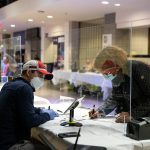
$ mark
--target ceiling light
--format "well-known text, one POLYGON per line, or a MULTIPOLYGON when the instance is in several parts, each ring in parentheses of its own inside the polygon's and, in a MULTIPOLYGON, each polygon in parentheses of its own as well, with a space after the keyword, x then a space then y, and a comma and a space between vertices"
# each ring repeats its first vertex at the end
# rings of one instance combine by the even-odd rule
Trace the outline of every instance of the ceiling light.
POLYGON ((9 25, 13 28, 15 27, 15 24, 13 24, 9 25))
POLYGON ((119 3, 117 3, 113 5, 117 6, 121 6, 120 5, 119 3))
POLYGON ((33 19, 28 19, 29 22, 33 22, 33 19))
POLYGON ((100 3, 107 5, 105 4, 109 4, 109 2, 107 1, 103 1, 100 3))
POLYGON ((47 18, 51 18, 50 19, 54 17, 52 16, 47 16, 47 18))

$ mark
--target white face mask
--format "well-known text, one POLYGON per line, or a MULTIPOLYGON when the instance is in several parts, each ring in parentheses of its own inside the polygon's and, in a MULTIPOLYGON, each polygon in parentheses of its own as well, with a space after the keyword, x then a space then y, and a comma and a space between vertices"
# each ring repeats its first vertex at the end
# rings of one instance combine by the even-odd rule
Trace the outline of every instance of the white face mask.
POLYGON ((105 78, 111 80, 112 81, 116 76, 117 75, 109 74, 108 75, 104 75, 105 78))
POLYGON ((36 90, 40 88, 44 85, 44 78, 37 77, 33 77, 35 78, 31 79, 30 83, 32 87, 33 86, 35 89, 36 90))

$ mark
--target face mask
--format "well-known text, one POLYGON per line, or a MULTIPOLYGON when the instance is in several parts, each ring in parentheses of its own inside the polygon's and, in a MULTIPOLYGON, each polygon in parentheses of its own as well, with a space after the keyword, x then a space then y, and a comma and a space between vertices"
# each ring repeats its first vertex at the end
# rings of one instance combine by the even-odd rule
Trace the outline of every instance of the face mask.
POLYGON ((107 74, 109 75, 104 75, 105 78, 111 80, 112 81, 116 76, 117 75, 107 74))
POLYGON ((120 85, 123 81, 124 83, 124 76, 122 75, 117 75, 116 78, 115 77, 112 81, 112 85, 115 87, 121 86, 120 85))
POLYGON ((35 78, 31 79, 30 83, 32 87, 33 86, 35 89, 36 90, 40 88, 44 85, 44 78, 37 77, 33 77, 35 78))

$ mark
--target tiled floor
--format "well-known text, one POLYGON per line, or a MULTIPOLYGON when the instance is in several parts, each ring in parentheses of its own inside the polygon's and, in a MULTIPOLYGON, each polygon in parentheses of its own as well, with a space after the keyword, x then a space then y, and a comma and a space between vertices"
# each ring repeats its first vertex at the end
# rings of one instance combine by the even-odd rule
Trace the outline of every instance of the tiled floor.
MULTIPOLYGON (((45 81, 44 87, 43 87, 37 91, 36 90, 35 95, 48 99, 51 103, 55 103, 59 102, 60 98, 60 96, 66 96, 76 98, 82 97, 80 95, 75 92, 68 91, 66 87, 61 85, 61 89, 59 85, 55 86, 51 83, 49 82, 51 81, 45 81)), ((86 96, 82 102, 82 106, 88 108, 92 108, 94 104, 96 109, 102 102, 102 98, 98 98, 95 96, 86 95, 86 96)))

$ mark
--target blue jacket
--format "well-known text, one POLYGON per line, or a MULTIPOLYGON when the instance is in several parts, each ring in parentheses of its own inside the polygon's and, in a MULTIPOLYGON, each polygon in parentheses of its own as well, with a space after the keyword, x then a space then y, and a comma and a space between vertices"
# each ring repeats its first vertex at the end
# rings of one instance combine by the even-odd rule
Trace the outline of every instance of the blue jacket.
POLYGON ((31 128, 39 125, 51 119, 48 114, 46 113, 40 113, 40 109, 36 108, 33 106, 34 98, 33 92, 36 90, 31 86, 29 82, 22 78, 17 78, 11 82, 6 83, 3 87, 0 93, 0 150, 6 150, 11 146, 21 140, 29 139, 30 137, 31 128))

